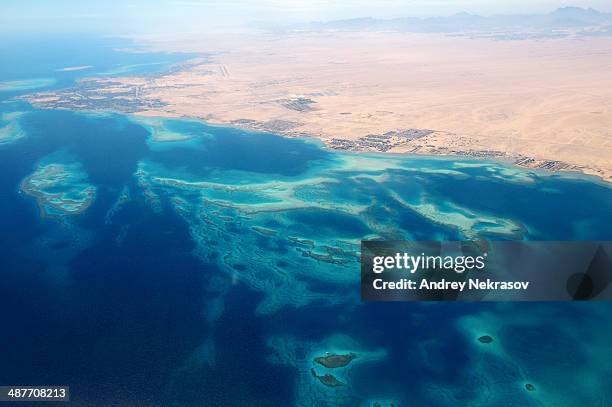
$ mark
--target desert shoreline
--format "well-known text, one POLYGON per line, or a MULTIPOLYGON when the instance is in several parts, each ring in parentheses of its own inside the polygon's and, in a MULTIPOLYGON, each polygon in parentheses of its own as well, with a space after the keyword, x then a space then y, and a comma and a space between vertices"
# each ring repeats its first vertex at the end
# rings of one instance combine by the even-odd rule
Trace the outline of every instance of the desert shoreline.
POLYGON ((201 119, 211 124, 230 125, 244 129, 270 132, 290 137, 315 136, 331 149, 361 152, 401 153, 431 156, 458 156, 502 160, 523 168, 582 173, 598 177, 607 182, 612 180, 612 80, 607 73, 612 67, 612 38, 521 40, 500 41, 449 37, 441 35, 369 32, 369 33, 300 33, 287 36, 266 35, 225 39, 213 46, 189 39, 159 42, 149 39, 148 47, 169 52, 200 52, 199 56, 175 65, 166 72, 152 75, 83 78, 72 88, 29 95, 26 99, 36 107, 99 111, 110 110, 145 116, 201 119))

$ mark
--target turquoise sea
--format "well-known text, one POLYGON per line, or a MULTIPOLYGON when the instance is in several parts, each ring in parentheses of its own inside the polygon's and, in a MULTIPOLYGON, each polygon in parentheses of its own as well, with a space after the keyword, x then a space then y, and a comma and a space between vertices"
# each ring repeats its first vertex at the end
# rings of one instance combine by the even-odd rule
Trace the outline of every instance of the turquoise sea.
POLYGON ((319 142, 209 125, 201 121, 135 117, 115 113, 38 110, 14 97, 36 91, 69 86, 79 78, 104 74, 154 74, 192 56, 118 51, 131 45, 113 38, 80 37, 79 41, 8 39, 1 47, 0 96, 0 307, 4 311, 0 339, 0 384, 70 385, 73 406, 604 406, 612 404, 612 304, 603 303, 362 303, 359 298, 359 240, 377 238, 414 240, 443 239, 612 240, 612 188, 598 180, 582 176, 528 171, 497 162, 463 159, 341 153, 325 149, 319 142), (354 353, 357 357, 345 367, 327 368, 313 360, 318 356, 354 353), (331 373, 341 385, 330 388, 319 379, 331 373), (79 71, 60 71, 73 66, 93 66, 79 71), (489 344, 476 340, 483 334, 494 338, 489 344))

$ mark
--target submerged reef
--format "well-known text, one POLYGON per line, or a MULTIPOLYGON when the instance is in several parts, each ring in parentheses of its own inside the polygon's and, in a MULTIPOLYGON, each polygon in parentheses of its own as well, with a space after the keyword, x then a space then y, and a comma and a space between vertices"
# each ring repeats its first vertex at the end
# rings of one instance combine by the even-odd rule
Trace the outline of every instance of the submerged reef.
POLYGON ((4 144, 8 144, 25 137, 26 133, 23 129, 20 124, 20 118, 26 113, 22 112, 8 112, 0 115, 0 147, 4 144))
POLYGON ((121 190, 116 200, 111 207, 107 212, 105 218, 105 224, 109 224, 113 222, 113 218, 116 214, 126 203, 130 202, 131 198, 131 194, 130 189, 125 185, 121 190))
POLYGON ((48 217, 60 217, 80 214, 89 208, 95 200, 96 187, 88 182, 88 176, 79 162, 61 154, 55 154, 42 161, 32 174, 22 181, 21 190, 26 194, 35 198, 39 207, 41 216, 48 217))
POLYGON ((435 380, 441 370, 439 362, 446 359, 447 346, 435 346, 438 337, 422 343, 422 359, 419 363, 424 377, 428 377, 423 385, 430 405, 451 406, 480 405, 508 405, 508 400, 512 400, 513 405, 537 406, 548 405, 560 406, 605 405, 602 389, 609 387, 610 368, 601 362, 602 355, 611 355, 612 347, 608 340, 610 327, 599 325, 607 313, 607 309, 585 304, 584 313, 574 313, 577 308, 568 306, 564 311, 560 304, 529 304, 529 312, 519 312, 517 304, 499 304, 487 311, 474 312, 460 317, 455 326, 467 345, 457 352, 466 360, 463 369, 454 373, 458 380, 446 381, 435 380), (584 342, 584 333, 603 329, 604 331, 584 342), (567 312, 565 323, 559 324, 559 314, 567 312), (584 330, 577 330, 573 321, 577 321, 584 326, 584 330), (581 378, 580 384, 570 385, 577 377, 581 378))
POLYGON ((317 301, 334 304, 356 299, 357 293, 342 289, 359 281, 360 240, 365 239, 411 240, 424 238, 469 239, 493 238, 520 239, 529 231, 522 223, 469 208, 430 193, 420 175, 429 172, 446 177, 468 177, 458 170, 420 162, 416 165, 397 157, 339 154, 332 161, 319 163, 304 174, 296 176, 268 175, 256 172, 212 169, 203 175, 178 167, 171 168, 153 160, 141 160, 135 175, 146 200, 155 211, 161 211, 164 200, 185 220, 197 245, 196 252, 204 262, 214 262, 233 277, 264 293, 264 298, 257 309, 258 313, 271 313, 286 305, 301 306, 317 301))
MULTIPOLYGON (((296 193, 308 188, 325 185, 318 179, 305 179, 294 183, 286 181, 258 182, 247 185, 186 180, 184 175, 168 176, 168 170, 154 163, 145 162, 140 165, 136 175, 150 205, 157 210, 161 207, 162 197, 170 195, 170 203, 176 212, 186 220, 197 246, 197 254, 206 262, 213 261, 235 278, 266 294, 264 300, 258 307, 259 312, 268 313, 288 304, 299 306, 318 300, 329 302, 346 300, 346 293, 335 296, 313 290, 309 286, 310 281, 328 282, 332 288, 354 280, 359 276, 349 271, 358 268, 359 254, 359 240, 362 233, 367 233, 367 227, 350 213, 356 210, 354 206, 323 202, 313 205, 304 198, 295 197, 296 193), (342 221, 350 229, 337 232, 328 225, 320 228, 315 224, 301 223, 300 219, 328 219, 328 222, 342 221)), ((247 179, 248 174, 235 174, 233 178, 247 179)))
POLYGON ((145 128, 149 133, 149 147, 155 150, 163 149, 165 143, 176 143, 193 141, 199 138, 211 136, 203 131, 203 125, 201 122, 182 119, 183 120, 154 117, 131 115, 129 117, 131 121, 145 128))
POLYGON ((30 90, 51 86, 55 84, 56 80, 52 78, 38 78, 34 79, 28 79, 12 81, 4 81, 0 82, 0 92, 14 92, 30 90))

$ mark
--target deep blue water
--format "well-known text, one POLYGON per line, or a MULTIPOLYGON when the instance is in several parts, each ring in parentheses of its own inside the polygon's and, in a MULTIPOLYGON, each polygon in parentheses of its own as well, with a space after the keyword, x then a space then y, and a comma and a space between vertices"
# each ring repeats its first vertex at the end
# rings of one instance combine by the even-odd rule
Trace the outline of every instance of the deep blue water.
POLYGON ((260 134, 248 133, 232 128, 224 128, 219 130, 224 134, 224 138, 217 138, 207 141, 204 149, 186 147, 169 150, 163 150, 152 153, 151 158, 169 168, 180 168, 197 177, 207 176, 214 170, 256 171, 258 173, 278 175, 299 175, 307 170, 309 161, 314 160, 323 160, 330 154, 312 144, 307 144, 294 139, 285 139, 269 134, 260 134), (262 145, 266 147, 266 154, 261 154, 262 145), (297 158, 295 152, 299 153, 297 158))
POLYGON ((260 399, 265 406, 291 401, 291 371, 264 363, 265 351, 256 319, 245 317, 252 313, 254 295, 238 287, 235 301, 231 295, 227 303, 233 303, 217 327, 220 343, 228 344, 228 351, 220 350, 217 363, 228 366, 215 372, 198 372, 173 380, 173 372, 206 335, 202 319, 204 288, 203 280, 215 270, 213 265, 205 265, 192 255, 193 243, 182 220, 171 212, 153 213, 141 202, 133 202, 124 207, 113 225, 130 226, 130 232, 119 248, 112 239, 118 231, 104 225, 104 215, 113 203, 118 186, 131 183, 137 162, 146 153, 145 130, 134 125, 117 126, 114 119, 95 121, 94 126, 86 118, 66 112, 38 112, 27 125, 29 139, 0 152, 2 232, 0 242, 4 254, 0 259, 2 303, 9 329, 2 332, 2 347, 11 351, 2 355, 0 383, 70 383, 73 388, 73 399, 90 405, 129 404, 168 405, 170 400, 183 400, 185 405, 199 405, 214 395, 227 406, 237 397, 260 399), (59 148, 68 148, 80 158, 91 179, 99 188, 96 204, 76 223, 81 227, 97 234, 89 246, 69 257, 65 265, 68 269, 66 279, 48 272, 48 257, 71 251, 75 232, 70 230, 64 241, 50 239, 48 253, 37 253, 32 250, 32 243, 59 227, 56 221, 41 219, 30 199, 16 192, 18 184, 30 171, 37 160, 59 148), (239 394, 234 387, 235 380, 250 386, 248 394, 239 394))
MULTIPOLYGON (((611 355, 610 304, 363 304, 353 300, 359 291, 358 280, 340 285, 298 274, 293 281, 304 283, 308 291, 342 299, 336 305, 320 297, 303 306, 287 305, 267 314, 255 311, 270 292, 256 288, 252 276, 263 279, 270 270, 247 256, 232 267, 246 277, 234 279, 220 260, 229 250, 263 248, 266 259, 291 274, 303 259, 283 237, 287 233, 329 243, 331 238, 352 239, 370 233, 368 222, 397 227, 420 239, 462 237, 455 229, 437 224, 406 208, 390 195, 391 190, 408 200, 422 190, 442 207, 449 201, 478 213, 520 221, 529 227, 528 239, 611 239, 612 193, 609 186, 588 180, 537 174, 535 184, 479 178, 485 171, 476 167, 464 170, 468 177, 420 172, 413 167, 448 168, 452 161, 406 158, 407 169, 390 169, 386 184, 363 176, 368 168, 347 174, 336 170, 344 158, 313 143, 221 127, 185 125, 192 132, 210 133, 196 147, 178 143, 174 148, 151 149, 146 129, 120 115, 95 117, 64 111, 35 111, 22 103, 3 103, 2 111, 24 110, 29 112, 20 122, 28 136, 0 147, 0 307, 4 311, 0 336, 0 384, 70 385, 73 404, 87 406, 129 405, 156 406, 291 406, 312 396, 323 405, 367 405, 366 400, 394 399, 402 405, 464 405, 490 390, 490 405, 501 405, 495 394, 522 405, 540 405, 566 398, 568 405, 588 405, 610 397, 611 374, 599 362, 611 355), (156 176, 184 176, 196 181, 222 180, 253 185, 265 181, 297 182, 315 175, 340 180, 335 184, 310 186, 298 193, 318 202, 331 195, 336 202, 370 205, 359 217, 328 209, 295 209, 251 216, 227 208, 237 221, 227 223, 219 235, 230 240, 198 240, 192 233, 198 219, 223 212, 202 203, 197 190, 157 188, 162 208, 152 205, 135 176, 142 162, 155 164, 156 176), (93 205, 80 215, 58 219, 41 217, 35 200, 19 191, 20 182, 31 174, 41 160, 57 152, 76 156, 97 192, 93 205), (334 351, 337 335, 352 339, 357 353, 382 349, 387 355, 351 367, 348 390, 329 391, 309 375, 310 352, 334 351), (481 330, 493 332, 508 354, 493 357, 479 348, 471 336, 472 318, 481 330), (249 222, 280 231, 277 239, 254 233, 249 222), (122 189, 130 190, 130 198, 108 219, 122 189), (535 382, 540 393, 527 394, 520 384, 523 379, 535 382), (275 352, 286 356, 294 352, 295 361, 273 361, 275 352), (171 202, 180 198, 189 215, 182 215, 171 202), (200 352, 204 343, 214 343, 214 352, 200 352), (285 338, 285 348, 274 346, 277 338, 285 338), (443 403, 440 388, 452 393, 443 403), (205 259, 201 252, 216 254, 205 259)), ((115 42, 99 39, 96 47, 77 41, 46 54, 32 54, 29 42, 0 73, 1 81, 46 76, 59 66, 132 64, 158 60, 156 55, 110 52, 115 42), (18 74, 17 65, 32 69, 18 74)), ((310 262, 313 275, 329 266, 323 263, 310 262)), ((1 53, 16 52, 6 46, 1 53)))

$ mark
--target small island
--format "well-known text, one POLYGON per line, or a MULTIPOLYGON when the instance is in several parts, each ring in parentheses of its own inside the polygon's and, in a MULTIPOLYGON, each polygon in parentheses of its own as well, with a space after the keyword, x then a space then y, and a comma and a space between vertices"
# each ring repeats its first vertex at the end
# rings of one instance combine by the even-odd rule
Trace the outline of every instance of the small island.
POLYGON ((333 354, 325 356, 317 357, 313 360, 317 363, 325 367, 330 369, 347 366, 347 365, 358 356, 354 353, 350 352, 346 354, 341 354, 339 355, 333 354))
POLYGON ((494 340, 491 336, 487 335, 483 335, 479 337, 477 339, 480 343, 487 344, 494 342, 494 340))
POLYGON ((318 375, 317 374, 313 367, 311 370, 312 375, 316 378, 323 384, 326 386, 331 387, 336 387, 345 386, 346 384, 337 379, 334 375, 330 374, 318 375))

